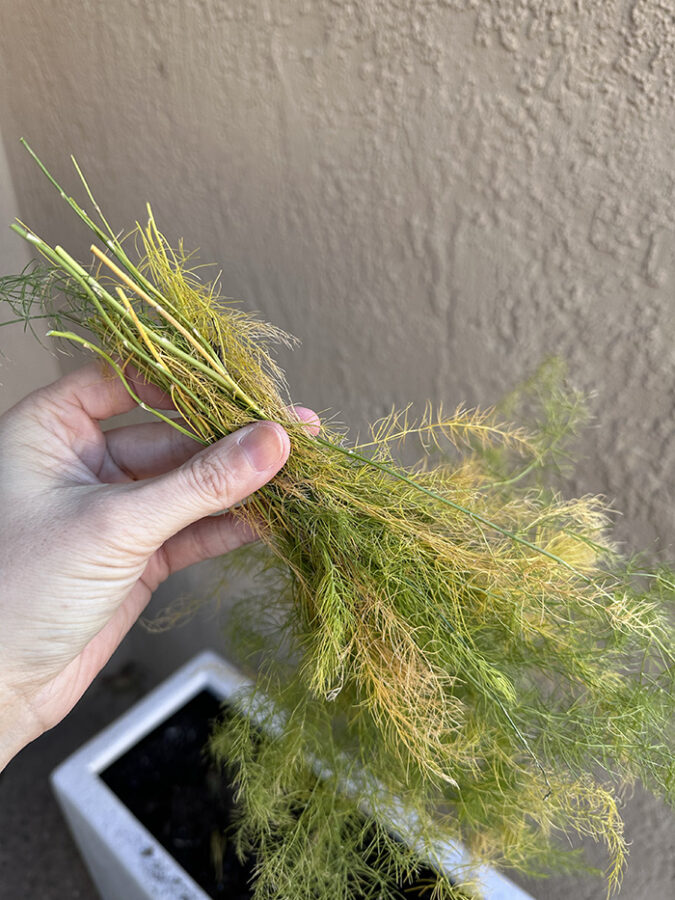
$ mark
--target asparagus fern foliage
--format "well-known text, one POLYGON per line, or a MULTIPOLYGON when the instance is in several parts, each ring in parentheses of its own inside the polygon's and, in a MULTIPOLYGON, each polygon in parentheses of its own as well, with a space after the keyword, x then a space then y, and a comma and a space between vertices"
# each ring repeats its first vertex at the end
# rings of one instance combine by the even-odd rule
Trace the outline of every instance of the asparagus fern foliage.
POLYGON ((218 294, 217 285, 203 283, 184 247, 170 248, 151 215, 123 241, 109 226, 80 172, 95 219, 68 195, 27 148, 69 207, 94 232, 93 261, 85 266, 20 222, 11 226, 38 251, 42 262, 0 282, 0 297, 11 311, 8 321, 52 320, 51 336, 82 346, 100 357, 134 394, 126 373, 130 365, 173 397, 176 413, 149 411, 206 445, 254 420, 269 419, 285 425, 293 448, 284 470, 234 512, 252 525, 265 548, 259 571, 274 580, 275 592, 248 599, 236 624, 236 646, 257 659, 256 689, 241 699, 242 715, 227 716, 214 732, 212 747, 236 783, 241 809, 236 838, 242 853, 256 852, 255 900, 400 896, 397 886, 428 860, 438 861, 438 838, 463 843, 472 860, 450 878, 440 870, 426 894, 438 899, 481 890, 473 881, 473 864, 488 861, 529 873, 581 864, 560 839, 580 834, 605 844, 608 890, 618 887, 626 855, 620 811, 621 790, 636 779, 672 802, 675 796, 672 602, 675 580, 668 569, 649 570, 620 555, 611 540, 607 512, 597 497, 566 499, 551 489, 546 466, 566 458, 565 436, 584 415, 580 395, 563 390, 554 366, 532 387, 541 411, 531 429, 506 424, 494 410, 428 410, 416 421, 407 409, 374 424, 368 440, 354 442, 326 424, 312 437, 291 414, 285 381, 270 352, 273 344, 290 338, 218 294), (411 468, 397 461, 398 448, 406 440, 420 440, 422 460, 411 468))

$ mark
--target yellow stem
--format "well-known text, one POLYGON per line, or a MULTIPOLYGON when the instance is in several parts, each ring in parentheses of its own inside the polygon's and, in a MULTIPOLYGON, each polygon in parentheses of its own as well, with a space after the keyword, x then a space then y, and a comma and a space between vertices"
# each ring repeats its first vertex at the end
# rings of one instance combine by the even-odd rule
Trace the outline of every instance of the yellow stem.
POLYGON ((140 335, 152 355, 164 371, 169 372, 168 368, 157 352, 153 344, 150 340, 132 305, 124 293, 121 287, 117 286, 116 290, 119 297, 126 309, 128 313, 134 322, 140 335))
MULTIPOLYGON (((189 332, 186 328, 179 323, 175 318, 156 301, 152 298, 125 273, 118 267, 94 245, 89 248, 93 254, 110 269, 122 281, 143 300, 152 307, 181 334, 194 348, 201 355, 212 365, 216 363, 216 359, 209 354, 189 332)), ((223 374, 228 374, 222 365, 218 365, 223 374)))
POLYGON ((212 369, 223 379, 235 395, 239 395, 251 410, 264 419, 264 413, 253 401, 237 384, 232 378, 223 364, 217 356, 209 354, 201 344, 191 335, 187 329, 156 301, 152 298, 95 246, 91 244, 90 251, 104 264, 125 284, 135 293, 159 313, 161 317, 171 324, 209 364, 212 369))

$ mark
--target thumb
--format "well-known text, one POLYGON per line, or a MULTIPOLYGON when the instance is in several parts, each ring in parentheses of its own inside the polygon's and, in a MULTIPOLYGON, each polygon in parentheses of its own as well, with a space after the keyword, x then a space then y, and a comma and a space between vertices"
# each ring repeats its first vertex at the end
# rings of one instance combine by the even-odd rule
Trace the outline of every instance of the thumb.
POLYGON ((238 503, 270 480, 286 462, 290 449, 289 437, 281 426, 272 422, 258 422, 246 426, 195 455, 178 468, 159 477, 128 484, 117 498, 123 509, 116 509, 121 521, 131 521, 142 530, 137 536, 144 545, 147 540, 153 550, 173 535, 193 522, 238 503))

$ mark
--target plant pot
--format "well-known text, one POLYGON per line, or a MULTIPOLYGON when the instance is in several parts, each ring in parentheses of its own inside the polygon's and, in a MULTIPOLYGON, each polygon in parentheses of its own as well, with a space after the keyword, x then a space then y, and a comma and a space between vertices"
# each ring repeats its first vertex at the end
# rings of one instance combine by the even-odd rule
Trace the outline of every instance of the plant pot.
MULTIPOLYGON (((212 850, 222 850, 222 835, 226 828, 232 795, 202 753, 209 722, 220 706, 248 681, 220 656, 208 651, 198 655, 58 767, 50 776, 54 792, 99 892, 105 900, 150 900, 206 900, 210 897, 223 897, 232 900, 248 897, 249 868, 238 863, 232 849, 226 847, 222 869, 218 873, 211 860, 212 850)), ((493 869, 483 867, 477 872, 486 900, 531 900, 530 896, 493 869)), ((469 859, 461 846, 439 843, 438 857, 449 875, 469 859)))

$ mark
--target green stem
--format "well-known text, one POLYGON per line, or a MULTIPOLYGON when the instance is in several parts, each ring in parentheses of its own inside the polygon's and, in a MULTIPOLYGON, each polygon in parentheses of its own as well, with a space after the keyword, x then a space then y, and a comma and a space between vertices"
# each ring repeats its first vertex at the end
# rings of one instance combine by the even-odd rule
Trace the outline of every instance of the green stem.
MULTIPOLYGON (((133 264, 126 254, 122 245, 113 232, 111 227, 103 215, 84 176, 75 159, 71 157, 76 170, 91 202, 108 231, 110 237, 101 229, 94 222, 72 197, 68 196, 64 190, 27 142, 21 137, 21 142, 49 181, 59 192, 61 196, 107 249, 111 251, 137 284, 171 309, 172 312, 182 319, 182 324, 191 330, 192 326, 186 318, 158 290, 133 264)), ((213 349, 202 335, 192 332, 206 351, 213 355, 213 349)), ((13 229, 30 241, 29 233, 24 229, 23 233, 13 224, 13 229)), ((244 393, 242 399, 248 399, 244 393)))
MULTIPOLYGON (((128 321, 128 311, 111 294, 101 287, 100 283, 65 251, 60 247, 53 248, 33 232, 14 222, 10 227, 18 234, 34 246, 56 266, 60 268, 81 285, 112 332, 120 334, 120 329, 110 318, 102 305, 101 300, 114 309, 122 320, 128 321)), ((242 400, 250 413, 261 420, 266 418, 264 411, 245 393, 226 371, 209 367, 195 356, 185 352, 161 334, 146 324, 146 330, 149 336, 164 348, 215 380, 235 398, 242 400)), ((129 341, 129 334, 121 334, 122 341, 129 341)), ((134 353, 138 348, 137 342, 134 341, 134 353)))
POLYGON ((48 170, 24 138, 21 138, 20 141, 49 181, 59 192, 61 196, 75 212, 78 216, 96 235, 106 246, 110 246, 109 240, 107 236, 86 213, 79 206, 73 198, 68 196, 64 190, 48 170))
POLYGON ((130 386, 122 369, 114 360, 99 347, 73 332, 49 331, 46 336, 57 338, 62 338, 77 343, 98 355, 111 366, 122 382, 126 390, 138 405, 140 407, 176 429, 183 434, 204 445, 209 444, 206 440, 182 427, 177 421, 170 418, 154 408, 145 404, 130 386))
MULTIPOLYGON (((488 691, 491 699, 498 707, 513 730, 522 746, 540 771, 544 779, 547 789, 545 799, 551 794, 551 785, 546 771, 531 747, 528 741, 502 701, 490 685, 482 685, 466 667, 462 672, 462 676, 467 678, 479 692, 488 691)), ((470 654, 478 654, 477 649, 469 646, 463 635, 456 630, 443 613, 437 610, 437 614, 450 634, 462 644, 470 654)), ((491 668, 487 662, 486 665, 491 668)))
POLYGON ((318 436, 314 439, 327 448, 338 452, 351 459, 355 459, 364 464, 373 466, 392 477, 407 484, 437 501, 441 502, 466 515, 490 529, 539 554, 543 555, 559 564, 587 583, 593 583, 593 579, 580 572, 570 564, 558 556, 488 519, 482 515, 454 501, 423 485, 401 472, 384 463, 365 456, 354 449, 343 447, 318 436))
POLYGON ((45 319, 51 319, 54 317, 50 314, 45 314, 43 315, 32 315, 13 319, 2 322, 0 322, 0 327, 16 324, 23 323, 27 326, 29 322, 36 320, 45 319))

